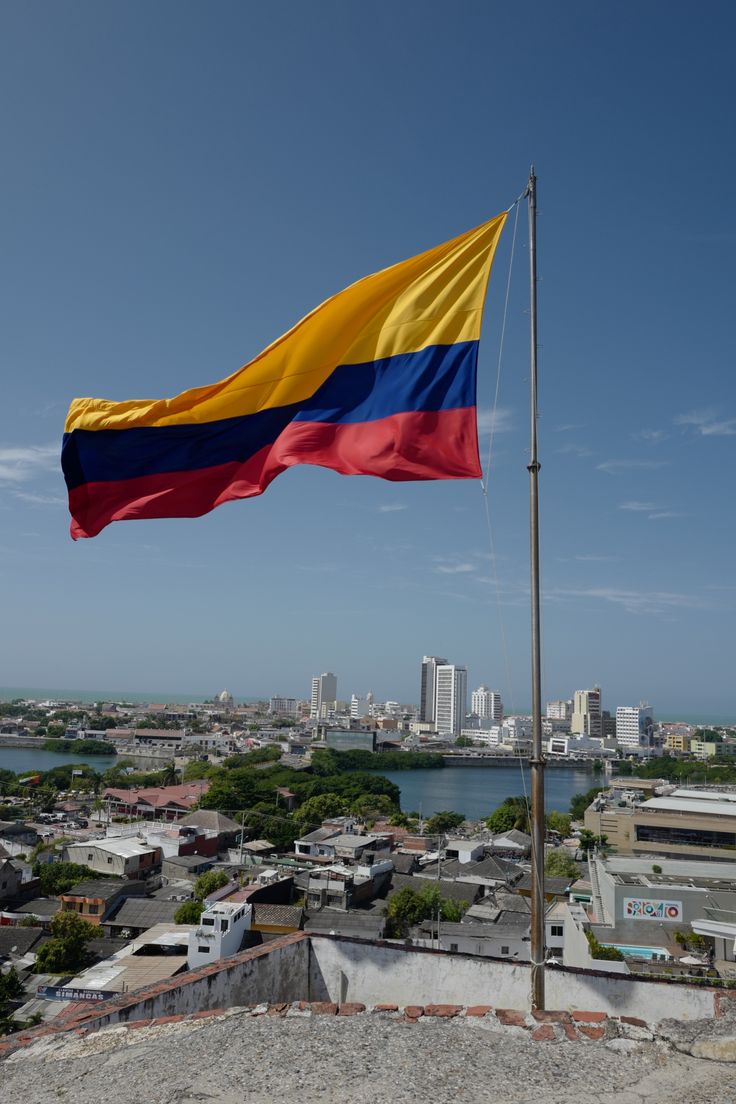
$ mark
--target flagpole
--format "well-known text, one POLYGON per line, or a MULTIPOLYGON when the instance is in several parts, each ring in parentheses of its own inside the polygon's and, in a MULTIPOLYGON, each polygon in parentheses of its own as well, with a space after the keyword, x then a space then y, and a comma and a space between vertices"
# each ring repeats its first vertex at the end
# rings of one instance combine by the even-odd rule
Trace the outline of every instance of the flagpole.
POLYGON ((544 787, 544 760, 542 752, 541 699, 540 586, 539 545, 539 465, 537 439, 537 346, 536 178, 532 165, 526 194, 528 201, 530 276, 530 346, 531 362, 530 378, 531 418, 530 460, 528 467, 530 478, 530 535, 532 711, 531 795, 532 875, 531 914, 531 1009, 545 1009, 544 843, 545 838, 544 787))

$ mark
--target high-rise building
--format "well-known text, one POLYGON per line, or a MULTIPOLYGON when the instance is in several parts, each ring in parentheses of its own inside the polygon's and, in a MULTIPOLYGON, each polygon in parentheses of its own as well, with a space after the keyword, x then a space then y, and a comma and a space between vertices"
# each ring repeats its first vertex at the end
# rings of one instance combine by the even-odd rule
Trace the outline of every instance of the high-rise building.
POLYGON ((500 692, 491 690, 483 685, 472 692, 471 701, 471 712, 475 714, 483 721, 488 721, 493 726, 501 725, 503 718, 503 705, 500 692))
POLYGON ((269 714, 292 716, 297 716, 299 712, 299 703, 297 699, 293 698, 277 696, 271 696, 269 703, 269 714))
POLYGON ((327 672, 312 679, 310 718, 318 720, 322 718, 324 706, 334 703, 337 699, 337 679, 334 674, 327 672))
POLYGON ((435 682, 436 670, 438 666, 447 664, 447 660, 441 657, 433 656, 424 656, 422 661, 419 715, 419 721, 432 723, 435 719, 435 682))
POLYGON ((601 691, 599 687, 594 687, 594 689, 575 691, 573 702, 573 709, 571 721, 571 734, 583 735, 600 739, 602 735, 601 691))
POLYGON ((572 713, 572 701, 568 700, 556 700, 547 702, 546 709, 546 715, 547 719, 563 721, 570 721, 572 713))
POLYGON ((637 707, 618 706, 616 712, 616 738, 620 747, 624 749, 628 748, 651 747, 654 733, 654 720, 652 707, 644 702, 637 707))
POLYGON ((438 733, 448 735, 459 736, 464 726, 467 706, 467 668, 453 664, 438 664, 435 670, 435 680, 434 724, 438 733))
POLYGON ((360 719, 371 715, 372 706, 372 702, 369 702, 368 697, 363 697, 353 694, 351 698, 350 709, 350 713, 351 719, 360 719))

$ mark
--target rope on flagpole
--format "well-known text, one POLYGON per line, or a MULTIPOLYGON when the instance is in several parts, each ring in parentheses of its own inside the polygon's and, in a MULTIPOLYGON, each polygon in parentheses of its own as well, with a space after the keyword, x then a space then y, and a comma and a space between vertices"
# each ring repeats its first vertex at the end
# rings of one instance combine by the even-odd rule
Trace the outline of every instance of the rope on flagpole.
POLYGON ((494 398, 491 413, 491 425, 485 478, 481 477, 480 483, 483 496, 490 551, 491 569, 494 583, 507 686, 509 691, 511 708, 514 713, 516 705, 513 688, 504 618, 502 613, 495 544, 487 489, 492 459, 500 386, 513 265, 515 251, 520 202, 526 193, 522 193, 514 202, 508 212, 516 207, 506 287, 498 356, 494 398))

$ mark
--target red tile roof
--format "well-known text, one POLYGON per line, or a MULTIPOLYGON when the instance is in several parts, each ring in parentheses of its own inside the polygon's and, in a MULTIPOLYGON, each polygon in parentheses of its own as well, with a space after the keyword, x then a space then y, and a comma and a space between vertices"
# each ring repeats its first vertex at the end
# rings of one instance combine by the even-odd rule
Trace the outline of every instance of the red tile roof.
POLYGON ((145 804, 155 809, 176 805, 184 809, 190 809, 209 788, 210 782, 206 780, 198 780, 182 784, 156 788, 128 789, 107 788, 102 796, 112 798, 128 805, 145 804))

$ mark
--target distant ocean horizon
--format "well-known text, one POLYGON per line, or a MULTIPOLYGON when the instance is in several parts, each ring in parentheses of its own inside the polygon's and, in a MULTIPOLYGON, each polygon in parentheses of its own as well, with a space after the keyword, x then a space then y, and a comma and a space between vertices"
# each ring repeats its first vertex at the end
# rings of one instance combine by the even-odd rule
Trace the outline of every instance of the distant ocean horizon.
MULTIPOLYGON (((214 691, 209 694, 153 691, 149 692, 114 690, 85 690, 65 688, 27 687, 10 687, 0 686, 0 701, 9 701, 16 698, 39 700, 58 699, 84 703, 96 701, 168 704, 185 704, 196 702, 212 701, 219 691, 214 691)), ((680 722, 697 725, 736 725, 736 708, 733 713, 691 712, 664 711, 660 714, 655 713, 657 720, 668 722, 680 722)), ((260 701, 268 701, 272 695, 243 695, 231 690, 236 703, 250 704, 260 701)), ((532 713, 530 708, 520 708, 516 713, 523 715, 532 713)), ((308 695, 304 694, 301 700, 308 700, 308 695)))

